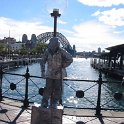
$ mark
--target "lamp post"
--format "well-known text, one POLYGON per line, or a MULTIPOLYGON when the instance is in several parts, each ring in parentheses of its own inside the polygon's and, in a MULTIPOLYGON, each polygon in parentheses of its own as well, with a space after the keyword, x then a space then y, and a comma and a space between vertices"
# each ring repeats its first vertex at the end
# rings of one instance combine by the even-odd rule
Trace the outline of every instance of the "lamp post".
POLYGON ((7 44, 7 60, 10 60, 10 46, 8 41, 7 44))
POLYGON ((62 15, 59 13, 59 9, 53 9, 53 13, 51 13, 51 17, 55 18, 54 19, 54 37, 56 37, 57 27, 57 17, 60 17, 62 15))

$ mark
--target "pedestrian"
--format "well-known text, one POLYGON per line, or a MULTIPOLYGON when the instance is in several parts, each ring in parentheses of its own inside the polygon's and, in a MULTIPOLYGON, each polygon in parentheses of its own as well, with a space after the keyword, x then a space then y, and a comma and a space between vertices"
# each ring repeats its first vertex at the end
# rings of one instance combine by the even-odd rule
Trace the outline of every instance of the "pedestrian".
POLYGON ((51 103, 51 107, 53 108, 57 108, 57 106, 62 98, 62 91, 63 75, 62 71, 64 70, 65 72, 65 68, 69 66, 73 61, 73 59, 71 55, 65 50, 60 47, 60 43, 57 37, 54 37, 50 39, 48 46, 48 48, 46 49, 41 62, 40 64, 41 66, 41 76, 46 79, 46 85, 44 89, 43 96, 42 100, 41 107, 46 108, 48 107, 48 101, 51 97, 52 98, 51 103), (45 64, 47 66, 45 67, 45 64), (46 68, 47 68, 48 69, 44 69, 46 68))

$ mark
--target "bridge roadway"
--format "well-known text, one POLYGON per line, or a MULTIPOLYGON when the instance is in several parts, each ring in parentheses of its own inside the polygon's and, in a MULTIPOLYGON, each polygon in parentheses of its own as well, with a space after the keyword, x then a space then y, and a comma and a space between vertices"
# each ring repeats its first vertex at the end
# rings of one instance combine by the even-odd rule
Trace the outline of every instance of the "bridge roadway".
MULTIPOLYGON (((104 111, 100 112, 102 113, 102 116, 98 117, 95 116, 95 110, 73 109, 69 109, 65 108, 64 111, 62 118, 62 124, 124 124, 124 112, 104 111)), ((0 102, 0 124, 30 124, 31 122, 31 111, 32 105, 26 109, 22 108, 22 103, 5 99, 4 100, 0 102)))

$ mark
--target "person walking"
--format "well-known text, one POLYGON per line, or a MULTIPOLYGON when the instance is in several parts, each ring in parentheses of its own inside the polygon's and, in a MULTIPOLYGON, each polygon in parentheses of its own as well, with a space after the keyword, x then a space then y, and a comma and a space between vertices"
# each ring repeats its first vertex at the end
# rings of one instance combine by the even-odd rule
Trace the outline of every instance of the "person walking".
POLYGON ((41 107, 46 108, 48 107, 48 101, 50 97, 51 99, 51 107, 53 108, 57 108, 58 105, 60 100, 62 99, 62 86, 64 74, 63 76, 63 69, 65 72, 65 68, 69 66, 73 61, 73 59, 70 53, 69 53, 65 50, 60 47, 60 43, 57 37, 54 37, 50 39, 48 46, 48 48, 46 49, 41 62, 40 64, 41 66, 41 76, 46 79, 46 85, 44 89, 43 96, 41 104, 41 107), (45 64, 46 66, 47 69, 45 69, 45 64))

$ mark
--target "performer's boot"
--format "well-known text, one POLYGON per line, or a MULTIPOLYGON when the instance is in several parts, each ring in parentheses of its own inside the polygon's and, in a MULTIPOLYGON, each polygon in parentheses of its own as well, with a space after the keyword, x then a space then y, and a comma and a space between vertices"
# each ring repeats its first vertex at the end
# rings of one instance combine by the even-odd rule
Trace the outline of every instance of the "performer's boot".
POLYGON ((57 109, 58 103, 58 101, 57 100, 53 100, 51 106, 51 108, 57 109))
POLYGON ((42 100, 41 107, 43 108, 47 108, 48 106, 48 100, 47 100, 43 98, 42 100))

